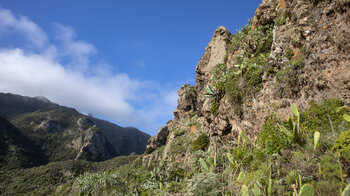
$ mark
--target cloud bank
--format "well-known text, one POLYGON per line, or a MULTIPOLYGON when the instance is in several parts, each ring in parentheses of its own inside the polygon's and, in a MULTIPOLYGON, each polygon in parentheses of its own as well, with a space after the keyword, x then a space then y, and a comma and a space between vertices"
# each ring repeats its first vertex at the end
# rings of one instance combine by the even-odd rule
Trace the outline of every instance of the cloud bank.
POLYGON ((116 73, 111 70, 112 66, 105 63, 90 63, 90 57, 98 52, 93 44, 78 39, 73 28, 59 24, 54 24, 55 34, 51 41, 49 37, 38 25, 31 21, 27 17, 14 15, 11 11, 0 7, 0 40, 10 34, 16 34, 35 47, 35 50, 22 47, 10 48, 0 48, 0 91, 29 96, 44 96, 59 104, 75 108, 84 113, 92 113, 96 116, 104 118, 120 124, 139 128, 153 135, 166 118, 171 118, 173 110, 176 106, 177 94, 175 89, 170 90, 165 86, 149 81, 140 81, 132 78, 124 73, 116 73))

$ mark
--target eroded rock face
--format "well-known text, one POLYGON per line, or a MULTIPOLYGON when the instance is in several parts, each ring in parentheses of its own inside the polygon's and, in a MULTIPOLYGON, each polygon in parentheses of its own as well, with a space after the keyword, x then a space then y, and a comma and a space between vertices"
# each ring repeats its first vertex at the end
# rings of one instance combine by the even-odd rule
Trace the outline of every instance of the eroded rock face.
POLYGON ((80 129, 85 130, 95 125, 93 121, 91 119, 84 117, 80 118, 79 118, 77 122, 78 125, 80 129))
POLYGON ((62 127, 60 123, 58 121, 54 120, 44 120, 46 121, 42 121, 42 123, 38 126, 37 130, 43 130, 44 132, 51 133, 61 132, 62 131, 62 127))
POLYGON ((77 136, 73 139, 72 143, 73 147, 79 150, 79 151, 75 159, 85 160, 92 161, 101 161, 106 160, 112 157, 110 153, 107 148, 106 141, 100 130, 95 126, 93 121, 91 119, 84 117, 77 119, 77 123, 79 127, 79 132, 77 136))
POLYGON ((162 126, 164 127, 161 127, 156 135, 151 137, 148 141, 148 146, 147 144, 145 154, 148 154, 152 152, 159 147, 165 144, 167 140, 167 138, 169 134, 169 130, 167 126, 162 126))
POLYGON ((212 71, 215 66, 219 63, 224 63, 225 55, 226 57, 228 46, 229 48, 231 37, 231 33, 224 27, 222 26, 217 28, 211 40, 205 50, 205 52, 198 64, 195 71, 196 73, 196 82, 195 89, 197 93, 197 107, 201 114, 205 116, 209 116, 211 103, 205 96, 205 91, 212 77, 212 71))
POLYGON ((102 134, 102 133, 98 128, 94 127, 91 127, 86 130, 82 132, 73 139, 72 143, 75 148, 80 149, 75 159, 77 160, 82 159, 80 160, 97 161, 102 161, 111 158, 111 156, 106 147, 106 142, 102 134))
POLYGON ((185 84, 185 85, 181 87, 178 91, 178 104, 177 108, 174 112, 175 121, 176 120, 185 117, 186 113, 193 112, 195 112, 197 109, 197 94, 194 86, 190 86, 189 84, 185 84))

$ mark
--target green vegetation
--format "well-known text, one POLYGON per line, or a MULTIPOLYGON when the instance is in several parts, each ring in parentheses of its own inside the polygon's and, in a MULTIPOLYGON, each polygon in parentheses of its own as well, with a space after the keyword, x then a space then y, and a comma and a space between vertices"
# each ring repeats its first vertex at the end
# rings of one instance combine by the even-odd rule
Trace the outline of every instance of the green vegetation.
POLYGON ((81 161, 70 161, 24 170, 1 171, 2 194, 8 186, 11 193, 21 193, 44 194, 56 192, 56 194, 80 193, 87 195, 159 195, 171 193, 185 193, 189 195, 245 195, 296 195, 339 195, 341 190, 345 192, 346 183, 349 173, 349 160, 343 152, 348 150, 350 124, 344 118, 349 112, 342 102, 337 100, 324 100, 323 104, 310 103, 310 107, 303 111, 299 110, 296 105, 292 104, 291 109, 293 116, 285 120, 279 118, 273 114, 268 118, 261 132, 253 142, 242 130, 236 143, 223 145, 216 139, 215 148, 206 148, 209 144, 209 137, 200 132, 196 139, 194 133, 184 132, 174 138, 166 158, 159 158, 164 150, 164 146, 154 151, 151 155, 124 157, 98 163, 92 163, 81 161), (295 140, 295 133, 303 142, 295 140), (37 184, 46 187, 38 189, 37 184), (193 151, 187 151, 188 147, 192 147, 193 151), (282 125, 288 132, 281 130, 282 125), (318 138, 318 142, 315 142, 315 134, 318 138), (331 120, 333 128, 331 128, 329 118, 331 120))
POLYGON ((199 150, 205 150, 207 147, 209 143, 209 139, 207 135, 203 133, 200 135, 199 135, 197 139, 193 141, 192 146, 192 148, 194 151, 199 150))
POLYGON ((289 65, 285 67, 284 67, 281 69, 276 73, 276 77, 277 85, 276 84, 277 94, 281 97, 294 97, 297 93, 298 95, 299 90, 298 83, 299 85, 298 71, 293 68, 294 67, 289 65))
POLYGON ((14 169, 10 170, 6 169, 0 170, 0 195, 6 195, 22 194, 31 195, 48 195, 55 192, 58 187, 61 186, 60 193, 66 195, 71 189, 75 179, 86 172, 112 171, 117 169, 121 166, 134 161, 139 156, 133 155, 125 157, 119 157, 103 162, 92 163, 87 161, 73 160, 61 162, 50 163, 44 166, 37 167, 26 169, 14 169))
POLYGON ((86 173, 83 175, 77 178, 77 185, 79 188, 80 193, 86 194, 89 195, 91 194, 96 195, 115 195, 120 192, 125 192, 126 186, 120 178, 120 175, 116 172, 103 172, 99 173, 86 173))
POLYGON ((256 94, 262 87, 262 77, 265 72, 267 73, 271 71, 271 70, 267 68, 268 63, 267 58, 268 58, 272 43, 272 30, 273 26, 271 25, 262 26, 257 28, 252 28, 251 23, 243 28, 233 36, 231 41, 232 43, 229 49, 229 53, 239 53, 239 55, 235 55, 233 61, 235 65, 232 69, 228 70, 226 64, 217 64, 215 68, 212 71, 213 78, 212 83, 207 88, 207 96, 212 98, 212 106, 210 112, 213 114, 217 114, 221 99, 225 97, 229 99, 238 115, 242 114, 242 106, 243 104, 249 107, 256 94))
POLYGON ((258 144, 266 149, 266 152, 269 154, 280 153, 281 149, 285 148, 289 145, 288 140, 286 135, 281 132, 277 125, 280 121, 276 116, 275 114, 271 114, 267 119, 263 127, 263 128, 258 137, 258 144))
POLYGON ((285 55, 290 61, 294 55, 294 51, 290 48, 288 47, 285 51, 285 55))
POLYGON ((189 146, 187 145, 192 141, 193 137, 193 134, 191 133, 187 134, 183 134, 179 136, 176 137, 171 143, 170 149, 169 152, 171 154, 176 154, 185 153, 187 150, 189 146))
POLYGON ((175 129, 173 132, 176 138, 177 137, 183 135, 185 132, 185 130, 181 129, 175 129))
POLYGON ((340 156, 345 162, 350 163, 350 130, 349 130, 341 133, 338 138, 335 142, 333 147, 332 148, 333 151, 339 153, 340 156))

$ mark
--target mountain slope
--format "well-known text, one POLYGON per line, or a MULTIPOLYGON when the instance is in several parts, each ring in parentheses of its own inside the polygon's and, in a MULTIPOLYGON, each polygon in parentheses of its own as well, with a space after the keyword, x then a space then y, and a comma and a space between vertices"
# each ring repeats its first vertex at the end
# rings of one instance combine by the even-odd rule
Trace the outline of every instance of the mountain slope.
POLYGON ((38 110, 45 110, 54 108, 59 106, 60 105, 50 102, 47 98, 43 97, 33 97, 35 98, 23 96, 7 93, 0 93, 0 115, 8 119, 21 113, 34 112, 38 110))
POLYGON ((115 124, 100 119, 94 118, 92 119, 98 128, 100 128, 103 134, 108 141, 117 151, 120 155, 128 155, 131 153, 141 154, 145 151, 145 147, 150 136, 146 133, 142 132, 136 128, 132 127, 121 127, 115 124))
POLYGON ((47 163, 46 157, 38 145, 34 145, 36 143, 24 135, 14 126, 8 121, 0 116, 0 167, 15 168, 26 168, 36 166, 47 163))
POLYGON ((12 123, 22 131, 22 133, 30 138, 41 147, 50 161, 60 161, 72 159, 83 159, 93 161, 102 161, 116 156, 127 155, 133 152, 140 154, 144 151, 146 142, 150 136, 134 128, 123 128, 109 122, 86 116, 71 108, 60 106, 42 97, 37 97, 33 98, 16 95, 0 93, 0 115, 6 116, 12 123))

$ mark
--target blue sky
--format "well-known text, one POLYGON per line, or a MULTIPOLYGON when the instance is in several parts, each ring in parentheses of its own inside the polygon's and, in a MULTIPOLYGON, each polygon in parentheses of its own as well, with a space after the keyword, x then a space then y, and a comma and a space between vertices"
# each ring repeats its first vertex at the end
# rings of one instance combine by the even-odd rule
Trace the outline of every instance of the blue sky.
POLYGON ((92 113, 96 116, 112 121, 123 126, 134 126, 152 135, 173 116, 172 112, 176 106, 177 96, 176 92, 184 83, 195 84, 195 67, 216 28, 222 25, 234 33, 252 17, 256 9, 261 1, 229 1, 223 0, 211 1, 207 0, 197 1, 152 1, 129 1, 107 0, 102 1, 70 0, 14 0, 8 1, 0 0, 0 91, 32 96, 42 95, 60 104, 75 108, 84 113, 92 113))

